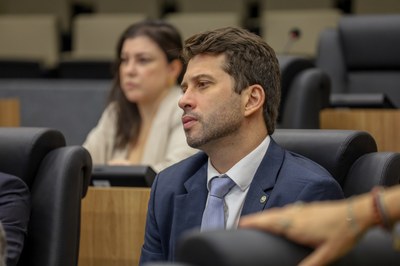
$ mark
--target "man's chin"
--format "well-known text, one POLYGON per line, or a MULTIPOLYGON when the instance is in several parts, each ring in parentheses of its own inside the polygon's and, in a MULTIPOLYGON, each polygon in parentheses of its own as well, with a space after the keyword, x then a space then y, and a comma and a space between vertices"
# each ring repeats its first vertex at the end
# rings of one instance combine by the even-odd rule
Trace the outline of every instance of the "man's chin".
POLYGON ((196 139, 191 138, 187 137, 187 144, 191 147, 197 149, 201 149, 201 148, 204 144, 202 140, 196 139))

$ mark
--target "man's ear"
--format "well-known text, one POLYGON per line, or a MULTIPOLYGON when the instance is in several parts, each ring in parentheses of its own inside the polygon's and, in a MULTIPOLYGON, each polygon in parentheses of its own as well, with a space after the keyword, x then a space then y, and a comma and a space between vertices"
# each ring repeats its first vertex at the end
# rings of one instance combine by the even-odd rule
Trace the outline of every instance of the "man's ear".
POLYGON ((257 84, 255 84, 250 86, 242 93, 245 93, 244 101, 245 99, 244 112, 245 116, 251 115, 252 114, 260 110, 262 111, 265 100, 265 92, 261 85, 257 84))

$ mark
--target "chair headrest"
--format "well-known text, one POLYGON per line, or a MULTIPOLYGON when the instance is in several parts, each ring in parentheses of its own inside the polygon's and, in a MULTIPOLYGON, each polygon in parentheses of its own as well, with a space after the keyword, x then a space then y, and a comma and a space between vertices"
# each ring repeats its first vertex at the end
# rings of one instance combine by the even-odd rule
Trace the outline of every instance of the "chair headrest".
POLYGON ((351 130, 332 130, 310 129, 277 129, 272 136, 277 143, 286 149, 304 156, 318 163, 329 171, 336 180, 342 185, 352 164, 361 156, 365 154, 377 151, 377 146, 375 141, 371 135, 365 131, 351 130))
POLYGON ((0 129, 0 171, 17 176, 23 180, 30 188, 30 186, 42 160, 49 151, 59 147, 65 146, 65 139, 62 133, 56 130, 45 128, 34 128, 24 127, 8 128, 4 127, 0 129))
POLYGON ((398 50, 400 46, 400 15, 354 15, 352 16, 345 16, 341 18, 338 26, 342 44, 344 56, 348 68, 353 69, 400 69, 400 54, 398 50))

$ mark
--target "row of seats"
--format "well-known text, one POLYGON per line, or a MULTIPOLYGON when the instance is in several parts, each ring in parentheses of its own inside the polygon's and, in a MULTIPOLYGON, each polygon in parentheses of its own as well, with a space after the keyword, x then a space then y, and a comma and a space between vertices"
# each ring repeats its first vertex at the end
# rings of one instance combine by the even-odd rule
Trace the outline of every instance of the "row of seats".
POLYGON ((0 7, 0 13, 9 14, 52 14, 58 17, 64 30, 69 30, 70 23, 73 16, 73 6, 82 6, 97 13, 141 13, 151 17, 160 17, 165 13, 169 11, 184 12, 205 12, 216 11, 233 12, 244 15, 251 9, 255 7, 261 12, 267 10, 290 10, 302 8, 329 8, 336 7, 344 2, 351 7, 351 13, 358 14, 375 13, 392 13, 399 12, 400 8, 400 3, 395 0, 382 0, 378 3, 373 0, 349 0, 345 1, 335 0, 299 0, 295 1, 289 0, 220 0, 217 5, 214 0, 205 0, 201 1, 193 0, 117 0, 112 1, 106 0, 37 0, 33 1, 27 0, 2 0, 0 7))
POLYGON ((50 14, 54 15, 60 20, 63 31, 69 31, 74 14, 73 7, 78 6, 91 12, 103 14, 108 13, 140 13, 147 17, 156 18, 161 18, 165 14, 171 12, 234 12, 242 18, 249 16, 250 10, 256 8, 260 10, 287 9, 308 8, 306 7, 319 8, 329 8, 335 6, 335 0, 313 0, 311 6, 308 0, 295 1, 285 0, 226 0, 218 1, 218 5, 212 0, 197 1, 177 0, 148 0, 144 1, 138 0, 117 0, 113 1, 105 0, 53 0, 37 0, 33 2, 28 0, 3 0, 0 6, 0 13, 7 14, 50 14))
MULTIPOLYGON (((0 16, 0 35, 4 38, 0 45, 0 77, 25 77, 30 78, 42 76, 52 70, 58 70, 56 77, 67 78, 77 78, 81 77, 92 78, 98 77, 111 78, 111 63, 115 54, 115 47, 118 37, 127 26, 145 18, 144 14, 136 13, 114 14, 100 14, 78 15, 73 21, 72 48, 70 52, 61 52, 60 32, 56 17, 49 15, 32 15, 28 16, 8 15, 0 16), (84 71, 88 67, 97 67, 92 70, 84 71)), ((337 8, 319 9, 310 9, 262 12, 261 18, 261 35, 274 49, 279 54, 293 54, 307 56, 314 59, 318 53, 318 42, 321 32, 329 28, 336 28, 343 15, 337 8)), ((226 26, 243 26, 239 16, 232 12, 224 12, 198 13, 171 13, 164 18, 175 25, 181 32, 184 38, 203 30, 226 26)))
MULTIPOLYGON (((60 52, 60 41, 57 21, 54 16, 48 15, 27 16, 7 15, 0 16, 0 36, 5 38, 0 44, 0 77, 7 77, 14 78, 21 77, 32 78, 42 74, 41 70, 58 69, 57 76, 63 78, 83 77, 90 78, 100 77, 111 78, 111 63, 115 55, 115 47, 119 36, 127 26, 135 22, 145 19, 144 14, 89 14, 76 16, 73 22, 72 47, 70 52, 60 52), (97 68, 92 70, 83 71, 90 64, 97 68), (84 63, 83 69, 77 69, 84 63), (13 72, 13 67, 17 69, 13 72)), ((300 54, 313 57, 315 53, 319 34, 324 28, 335 27, 341 15, 337 9, 311 10, 283 11, 272 11, 263 13, 263 26, 262 37, 275 49, 278 54, 300 54), (291 36, 292 31, 299 31, 298 35, 294 40, 291 36)), ((234 13, 222 12, 213 12, 211 13, 172 13, 164 18, 177 27, 185 38, 204 30, 227 26, 243 26, 239 17, 234 13)))
MULTIPOLYGON (((84 14, 76 16, 72 23, 72 43, 71 52, 67 54, 61 54, 58 22, 55 16, 47 15, 32 15, 28 16, 16 15, 0 15, 0 35, 5 38, 0 45, 0 57, 4 59, 20 58, 41 59, 46 67, 53 67, 61 60, 75 58, 112 59, 115 52, 115 47, 118 37, 127 26, 147 17, 140 13, 128 13, 120 14, 115 13, 111 14, 84 14)), ((278 53, 302 53, 308 55, 314 55, 316 50, 316 43, 319 32, 326 27, 335 27, 342 13, 335 9, 329 9, 319 10, 311 9, 309 10, 283 11, 274 11, 264 12, 262 16, 262 35, 278 53), (301 37, 291 48, 286 44, 291 41, 290 32, 293 28, 301 31, 301 37)), ((197 32, 218 27, 231 26, 243 27, 243 23, 238 15, 232 12, 198 12, 194 13, 172 13, 166 16, 165 20, 176 26, 180 31, 184 39, 197 32)))

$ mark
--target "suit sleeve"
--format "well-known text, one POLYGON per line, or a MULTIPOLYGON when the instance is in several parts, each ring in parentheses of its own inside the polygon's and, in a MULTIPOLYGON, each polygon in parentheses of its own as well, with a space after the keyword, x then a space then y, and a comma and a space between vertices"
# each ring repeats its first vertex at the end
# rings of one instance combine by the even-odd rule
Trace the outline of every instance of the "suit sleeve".
POLYGON ((10 266, 16 265, 23 248, 26 235, 27 235, 28 225, 30 214, 30 198, 29 189, 23 181, 17 177, 2 174, 0 177, 0 220, 6 233, 7 249, 7 265, 10 266))
POLYGON ((139 266, 147 262, 154 261, 166 261, 167 257, 164 253, 162 247, 161 239, 161 235, 157 224, 155 212, 155 205, 156 200, 155 197, 157 188, 158 178, 157 176, 152 186, 151 193, 148 208, 144 241, 144 244, 142 248, 141 253, 140 261, 139 266))

